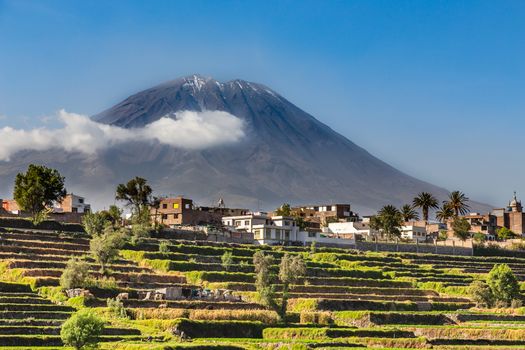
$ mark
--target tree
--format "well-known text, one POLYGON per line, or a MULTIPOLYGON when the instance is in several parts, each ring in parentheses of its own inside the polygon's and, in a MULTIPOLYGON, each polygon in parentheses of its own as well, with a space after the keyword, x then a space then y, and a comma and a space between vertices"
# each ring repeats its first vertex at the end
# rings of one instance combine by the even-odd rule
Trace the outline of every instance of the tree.
POLYGON ((90 250, 91 254, 96 262, 100 265, 100 269, 101 273, 106 274, 106 266, 117 258, 120 249, 125 242, 123 232, 119 230, 115 230, 111 227, 107 227, 102 235, 97 235, 92 238, 90 242, 90 250))
POLYGON ((289 295, 289 291, 291 284, 295 283, 306 274, 306 264, 300 255, 293 256, 287 253, 283 257, 280 264, 278 278, 282 285, 282 293, 281 304, 278 304, 275 297, 275 289, 272 283, 273 276, 271 272, 271 267, 273 263, 273 257, 270 255, 265 255, 263 251, 259 251, 254 254, 253 261, 255 267, 256 277, 256 289, 259 300, 262 304, 276 311, 282 321, 286 321, 286 312, 289 295))
POLYGON ((291 216, 292 212, 291 213, 291 208, 290 204, 286 203, 285 203, 275 210, 275 215, 278 216, 291 216))
POLYGON ((448 220, 454 216, 454 211, 448 202, 444 202, 440 208, 436 211, 436 219, 445 224, 448 220))
POLYGON ((221 257, 222 266, 225 271, 229 271, 234 262, 233 261, 233 255, 231 251, 225 251, 223 255, 221 257))
POLYGON ((122 211, 118 206, 114 205, 110 205, 110 207, 106 210, 104 210, 100 212, 102 216, 103 216, 105 221, 109 222, 115 228, 119 228, 122 224, 122 211))
POLYGON ((461 240, 464 241, 470 237, 470 232, 471 226, 469 222, 464 218, 459 217, 455 217, 451 225, 453 232, 454 236, 455 236, 461 240))
POLYGON ((508 305, 515 299, 519 299, 520 295, 520 287, 518 282, 515 276, 510 268, 507 264, 495 264, 491 271, 489 273, 487 279, 487 283, 489 286, 496 301, 502 302, 508 305))
POLYGON ((140 177, 136 177, 125 184, 118 184, 116 191, 116 199, 126 202, 126 206, 130 206, 133 208, 134 214, 140 215, 145 208, 147 208, 152 191, 151 187, 147 184, 147 180, 140 177))
POLYGON ((400 211, 404 222, 413 221, 419 220, 419 216, 418 213, 414 210, 414 206, 412 205, 406 204, 402 206, 400 211))
POLYGON ((255 268, 256 278, 256 283, 255 281, 257 295, 261 304, 276 311, 280 310, 275 300, 275 292, 274 287, 272 283, 272 276, 270 268, 273 263, 273 257, 270 255, 265 255, 263 251, 259 249, 253 256, 253 263, 255 268))
POLYGON ((485 242, 487 238, 485 234, 481 232, 477 232, 473 234, 473 240, 477 243, 481 243, 485 242))
POLYGON ((371 228, 379 231, 383 234, 390 238, 394 236, 399 238, 401 235, 401 231, 400 229, 404 224, 401 212, 397 208, 392 205, 386 205, 380 210, 376 216, 372 217, 370 224, 371 228))
POLYGON ((67 263, 65 268, 60 278, 60 285, 63 289, 82 288, 86 287, 88 285, 89 275, 89 266, 87 262, 78 258, 71 258, 67 263))
POLYGON ((153 196, 150 202, 151 207, 155 209, 153 222, 154 228, 157 232, 157 230, 159 226, 157 219, 158 215, 158 212, 160 208, 161 202, 162 199, 159 197, 153 196))
POLYGON ((280 310, 279 314, 281 319, 284 320, 286 319, 286 315, 289 293, 290 285, 297 282, 301 278, 306 274, 306 265, 301 255, 295 255, 293 256, 288 253, 285 253, 281 260, 279 271, 279 279, 282 284, 282 298, 280 310))
POLYGON ((26 173, 20 173, 16 176, 13 196, 21 210, 29 212, 35 224, 45 209, 51 207, 53 203, 61 201, 67 194, 64 184, 64 179, 57 170, 38 165, 30 164, 26 173))
POLYGON ((96 345, 104 328, 104 323, 91 309, 82 309, 71 316, 61 327, 60 335, 62 340, 65 345, 73 347, 78 350, 90 346, 96 345))
POLYGON ((449 196, 448 205, 453 209, 454 213, 455 216, 464 215, 468 212, 469 206, 467 203, 469 199, 465 194, 459 191, 454 191, 449 194, 449 196))
POLYGON ((493 306, 494 302, 494 296, 491 289, 486 282, 478 280, 471 282, 468 291, 468 293, 473 301, 476 303, 476 306, 489 308, 493 306))
POLYGON ((438 208, 438 202, 436 198, 430 193, 426 192, 420 192, 413 200, 413 206, 421 209, 422 211, 424 221, 428 221, 429 217, 429 210, 438 208))
POLYGON ((86 233, 93 237, 102 234, 108 222, 108 216, 101 212, 97 212, 95 213, 88 213, 83 216, 82 221, 82 225, 86 233))
POLYGON ((505 227, 500 227, 502 228, 497 229, 496 234, 497 234, 497 238, 501 240, 505 240, 513 238, 517 236, 513 231, 505 227))
POLYGON ((452 229, 455 236, 463 241, 465 241, 470 235, 471 224, 464 218, 460 217, 455 217, 452 223, 452 229))

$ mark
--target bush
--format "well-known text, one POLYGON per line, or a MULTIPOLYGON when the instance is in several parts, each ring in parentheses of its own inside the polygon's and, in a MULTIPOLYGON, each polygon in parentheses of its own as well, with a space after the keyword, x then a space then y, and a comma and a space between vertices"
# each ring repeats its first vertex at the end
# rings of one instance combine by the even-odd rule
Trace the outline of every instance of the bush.
POLYGON ((66 267, 63 272, 60 278, 60 286, 64 289, 79 288, 83 288, 88 285, 89 277, 89 266, 87 262, 82 260, 78 258, 71 258, 67 263, 66 267))
POLYGON ((500 301, 509 305, 513 299, 518 299, 520 296, 520 291, 519 284, 510 267, 506 264, 496 264, 490 272, 487 278, 487 283, 489 286, 496 301, 500 301))
POLYGON ((101 235, 107 222, 105 216, 100 212, 95 213, 87 213, 83 216, 82 221, 82 225, 86 233, 93 237, 97 235, 101 235))
POLYGON ((150 229, 148 225, 140 224, 134 224, 132 226, 130 240, 131 245, 135 246, 143 242, 145 239, 150 237, 150 229))
POLYGON ((221 263, 222 266, 225 271, 229 271, 230 268, 233 264, 233 255, 231 251, 226 251, 221 257, 221 263))
POLYGON ((468 292, 471 298, 476 304, 476 306, 481 307, 485 307, 489 308, 493 306, 494 302, 494 296, 491 289, 487 283, 483 281, 477 281, 471 282, 468 292))
POLYGON ((114 317, 119 318, 128 318, 128 315, 126 309, 125 309, 123 304, 120 300, 116 299, 108 298, 106 302, 107 304, 108 310, 114 317))
POLYGON ((62 340, 65 345, 74 347, 76 349, 81 349, 87 346, 96 345, 104 328, 104 322, 91 310, 87 309, 83 309, 72 315, 61 327, 60 335, 62 340))
POLYGON ((170 252, 169 247, 169 242, 165 241, 161 241, 159 245, 159 253, 166 254, 168 254, 170 252))
POLYGON ((117 258, 119 252, 119 248, 124 244, 124 236, 123 232, 114 230, 112 227, 107 227, 103 235, 98 235, 93 237, 90 242, 90 251, 93 257, 98 264, 100 264, 100 269, 101 273, 106 273, 106 266, 117 258))

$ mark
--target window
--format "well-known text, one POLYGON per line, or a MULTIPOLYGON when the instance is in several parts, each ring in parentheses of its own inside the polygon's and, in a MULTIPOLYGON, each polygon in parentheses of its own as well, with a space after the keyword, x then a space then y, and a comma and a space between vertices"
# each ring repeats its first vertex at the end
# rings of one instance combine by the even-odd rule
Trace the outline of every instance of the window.
POLYGON ((84 199, 83 198, 79 198, 78 200, 80 204, 83 204, 84 203, 84 199))
POLYGON ((162 208, 165 209, 167 209, 167 205, 165 202, 163 205, 162 203, 162 208))
POLYGON ((284 221, 284 226, 289 226, 290 224, 290 222, 288 221, 284 221))
POLYGON ((290 240, 290 232, 289 230, 285 230, 284 233, 284 239, 286 240, 290 240))
POLYGON ((73 207, 72 210, 73 213, 77 213, 78 211, 79 210, 75 207, 73 207))
POLYGON ((179 209, 179 204, 177 203, 173 203, 173 209, 179 209))
POLYGON ((236 227, 241 225, 242 222, 238 220, 236 222, 235 220, 235 225, 236 227))
POLYGON ((166 214, 162 214, 162 219, 166 220, 167 218, 168 220, 168 215, 166 214))
POLYGON ((308 237, 313 238, 317 237, 316 236, 316 232, 308 232, 308 237))
POLYGON ((244 223, 245 226, 249 226, 250 223, 249 220, 245 220, 244 223))
POLYGON ((270 239, 272 238, 271 233, 271 229, 267 229, 269 228, 265 229, 265 239, 269 240, 270 239))
POLYGON ((190 209, 190 204, 185 204, 185 209, 190 209))

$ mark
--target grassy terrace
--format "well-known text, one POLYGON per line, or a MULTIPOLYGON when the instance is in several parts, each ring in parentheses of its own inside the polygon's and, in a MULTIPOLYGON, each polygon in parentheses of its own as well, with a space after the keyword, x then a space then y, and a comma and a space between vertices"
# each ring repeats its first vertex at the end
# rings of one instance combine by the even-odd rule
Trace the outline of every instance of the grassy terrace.
POLYGON ((495 263, 507 262, 520 279, 525 278, 525 259, 497 257, 469 257, 387 253, 366 253, 340 249, 318 248, 314 253, 308 248, 265 247, 208 242, 172 241, 149 239, 137 246, 126 246, 120 253, 120 258, 111 265, 107 276, 101 276, 94 261, 88 258, 91 275, 103 282, 90 289, 95 298, 78 297, 67 301, 56 286, 69 257, 88 255, 89 242, 86 237, 24 231, 0 232, 0 347, 28 347, 61 346, 59 334, 61 325, 77 308, 93 307, 107 322, 102 349, 180 349, 190 348, 241 349, 320 349, 361 348, 510 349, 525 348, 525 310, 477 310, 466 294, 466 287, 474 280, 483 278, 495 263), (307 264, 307 275, 299 284, 292 286, 288 308, 288 324, 282 324, 276 314, 259 304, 255 291, 255 276, 252 257, 259 248, 279 259, 286 252, 302 255, 307 264), (180 286, 187 289, 231 290, 235 299, 195 297, 169 301, 159 300, 142 300, 144 291, 169 286, 180 286), (105 299, 127 292, 130 298, 123 301, 129 318, 118 318, 108 312, 105 299), (234 264, 225 271, 220 259, 225 252, 232 252, 234 264), (182 342, 170 332, 174 327, 185 332, 192 340, 182 342), (159 251, 161 241, 168 242, 167 250, 159 251))

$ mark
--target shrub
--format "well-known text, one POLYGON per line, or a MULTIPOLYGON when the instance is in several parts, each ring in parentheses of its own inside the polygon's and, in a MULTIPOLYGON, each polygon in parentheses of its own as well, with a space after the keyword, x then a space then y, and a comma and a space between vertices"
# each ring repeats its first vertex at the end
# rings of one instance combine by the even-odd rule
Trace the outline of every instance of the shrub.
POLYGON ((67 262, 66 267, 63 272, 60 278, 60 286, 64 289, 79 288, 83 288, 88 285, 89 275, 89 266, 87 262, 82 260, 78 258, 72 258, 67 262))
POLYGON ((233 263, 233 255, 231 251, 226 251, 221 257, 222 266, 225 271, 228 271, 232 265, 233 263))
POLYGON ((159 252, 164 254, 168 254, 170 252, 169 247, 169 242, 165 241, 161 241, 159 245, 159 252))
POLYGON ((108 310, 114 317, 119 318, 128 318, 128 315, 126 309, 125 309, 123 304, 120 300, 116 299, 108 298, 106 302, 107 304, 108 310))
POLYGON ((496 231, 497 237, 497 238, 501 240, 505 240, 513 238, 517 236, 513 231, 505 227, 501 227, 496 231))
POLYGON ((506 303, 508 306, 512 301, 514 299, 518 299, 520 295, 520 290, 518 282, 511 269, 507 264, 496 264, 490 272, 487 278, 487 283, 489 286, 496 301, 500 301, 506 303))
POLYGON ((471 298, 476 304, 477 306, 482 307, 486 307, 490 308, 494 303, 494 296, 490 287, 486 282, 477 280, 477 281, 472 282, 470 286, 468 291, 471 298))
POLYGON ((86 233, 93 237, 93 236, 100 235, 103 233, 106 222, 107 224, 106 217, 100 212, 95 213, 87 213, 83 216, 82 221, 82 225, 86 233))
MULTIPOLYGON (((141 224, 133 224, 131 230, 130 243, 134 246, 135 246, 143 242, 145 239, 150 237, 150 230, 149 225, 141 224)), ((149 221, 149 216, 148 219, 149 221)))
POLYGON ((98 264, 100 264, 100 269, 101 273, 106 273, 106 266, 117 258, 119 251, 119 249, 124 243, 123 231, 115 230, 111 227, 107 227, 103 235, 98 235, 93 237, 90 242, 90 251, 93 257, 98 264))
POLYGON ((64 344, 68 346, 71 346, 78 350, 88 346, 95 345, 98 341, 101 334, 104 328, 104 322, 91 310, 87 309, 83 309, 74 314, 62 325, 60 333, 61 338, 64 344))

